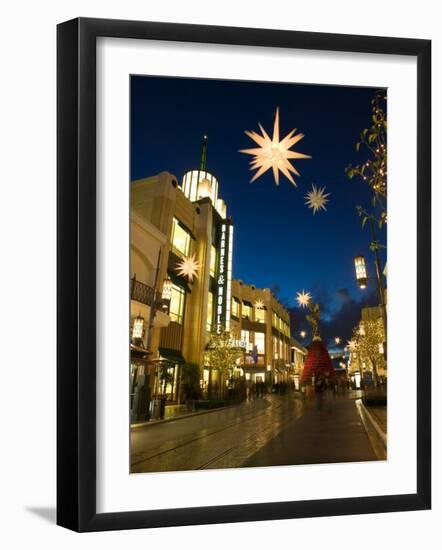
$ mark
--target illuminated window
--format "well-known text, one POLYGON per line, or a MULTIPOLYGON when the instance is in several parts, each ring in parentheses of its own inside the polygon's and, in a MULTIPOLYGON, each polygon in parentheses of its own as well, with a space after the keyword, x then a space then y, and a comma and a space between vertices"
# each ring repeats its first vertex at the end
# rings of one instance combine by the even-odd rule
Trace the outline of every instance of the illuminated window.
POLYGON ((252 317, 252 307, 249 305, 243 302, 242 309, 242 318, 246 318, 251 319, 252 317))
POLYGON ((249 331, 245 330, 241 330, 241 341, 245 342, 246 344, 246 349, 249 350, 250 348, 250 338, 249 331))
POLYGON ((213 308, 214 296, 212 292, 208 292, 208 298, 207 317, 206 328, 208 332, 211 332, 212 328, 213 316, 213 308))
POLYGON ((278 359, 278 340, 276 336, 273 336, 273 355, 275 359, 278 359))
POLYGON ((216 248, 213 244, 211 247, 210 264, 210 274, 213 278, 214 277, 216 276, 217 256, 217 252, 216 248))
POLYGON ((174 252, 182 256, 187 257, 190 252, 191 237, 189 233, 181 226, 176 218, 173 218, 173 222, 171 240, 172 248, 174 252))
POLYGON ((255 308, 255 321, 262 323, 265 323, 266 321, 266 311, 263 309, 261 309, 255 308))
POLYGON ((231 314, 236 317, 239 318, 239 302, 236 298, 232 298, 232 305, 231 314))
POLYGON ((255 335, 255 345, 257 346, 257 350, 258 354, 265 354, 265 334, 256 332, 255 335))
POLYGON ((180 286, 172 285, 171 299, 170 304, 170 308, 169 315, 171 320, 176 322, 182 325, 184 312, 185 292, 180 286))

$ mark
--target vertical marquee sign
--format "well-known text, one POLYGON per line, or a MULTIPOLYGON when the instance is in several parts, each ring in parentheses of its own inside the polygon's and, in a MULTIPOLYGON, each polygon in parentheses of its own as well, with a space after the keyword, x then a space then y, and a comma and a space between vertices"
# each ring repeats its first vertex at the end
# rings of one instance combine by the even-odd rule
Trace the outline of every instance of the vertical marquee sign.
POLYGON ((230 330, 231 290, 232 268, 233 232, 233 226, 230 220, 226 220, 222 223, 219 244, 219 260, 217 286, 216 317, 216 329, 218 334, 225 330, 230 330))

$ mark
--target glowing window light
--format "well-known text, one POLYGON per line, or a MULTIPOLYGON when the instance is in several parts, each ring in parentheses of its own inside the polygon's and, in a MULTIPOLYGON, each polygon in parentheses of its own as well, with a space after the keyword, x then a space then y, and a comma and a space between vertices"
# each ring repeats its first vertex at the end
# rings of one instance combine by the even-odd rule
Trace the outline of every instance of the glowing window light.
POLYGON ((364 256, 356 256, 354 259, 356 277, 358 284, 359 288, 365 289, 367 285, 367 274, 365 260, 364 256))

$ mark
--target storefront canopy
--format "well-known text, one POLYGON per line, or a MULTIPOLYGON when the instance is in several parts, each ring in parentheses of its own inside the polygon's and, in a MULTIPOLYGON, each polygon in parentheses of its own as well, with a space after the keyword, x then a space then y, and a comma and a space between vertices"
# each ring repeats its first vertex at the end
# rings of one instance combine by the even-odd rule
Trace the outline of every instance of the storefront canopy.
POLYGON ((184 357, 181 352, 181 351, 167 348, 159 347, 158 352, 159 350, 160 359, 166 360, 171 362, 172 363, 185 363, 185 361, 184 357))

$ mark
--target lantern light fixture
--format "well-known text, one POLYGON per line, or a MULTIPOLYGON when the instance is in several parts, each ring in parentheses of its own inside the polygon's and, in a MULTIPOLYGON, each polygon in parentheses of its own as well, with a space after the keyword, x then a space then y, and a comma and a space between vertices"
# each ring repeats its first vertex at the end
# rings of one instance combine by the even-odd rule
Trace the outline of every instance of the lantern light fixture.
POLYGON ((358 285, 360 289, 365 289, 367 286, 367 272, 366 267, 365 260, 364 256, 356 256, 354 259, 356 278, 358 285))
POLYGON ((163 284, 162 295, 162 299, 165 301, 169 301, 170 303, 172 292, 172 288, 173 284, 169 276, 164 280, 163 284))
POLYGON ((140 339, 143 337, 144 325, 144 318, 139 314, 134 320, 132 332, 132 336, 134 340, 140 339))

